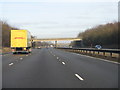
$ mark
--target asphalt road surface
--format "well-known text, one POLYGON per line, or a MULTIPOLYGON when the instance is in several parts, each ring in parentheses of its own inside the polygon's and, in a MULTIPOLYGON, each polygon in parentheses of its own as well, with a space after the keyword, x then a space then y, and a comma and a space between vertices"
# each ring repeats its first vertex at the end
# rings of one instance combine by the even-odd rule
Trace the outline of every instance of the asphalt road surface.
POLYGON ((78 54, 69 52, 66 52, 61 50, 50 48, 45 48, 41 49, 34 49, 32 53, 30 54, 15 54, 17 55, 7 54, 3 55, 2 59, 3 75, 3 88, 118 88, 118 66, 119 64, 114 63, 105 61, 100 59, 90 57, 83 55, 78 54))

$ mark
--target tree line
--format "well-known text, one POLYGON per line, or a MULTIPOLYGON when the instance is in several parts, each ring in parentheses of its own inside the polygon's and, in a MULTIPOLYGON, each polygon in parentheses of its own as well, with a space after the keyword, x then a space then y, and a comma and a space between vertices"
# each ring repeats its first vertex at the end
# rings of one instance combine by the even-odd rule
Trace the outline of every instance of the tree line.
POLYGON ((2 37, 1 35, 0 40, 2 40, 2 47, 10 47, 10 31, 13 29, 18 30, 18 28, 14 27, 13 27, 6 22, 4 21, 0 21, 0 27, 2 30, 2 37))
POLYGON ((119 43, 118 40, 120 37, 118 34, 120 34, 118 27, 120 24, 120 22, 115 22, 113 23, 109 23, 102 25, 97 26, 90 29, 88 29, 81 33, 79 33, 77 37, 82 38, 83 41, 81 42, 80 41, 72 42, 72 45, 78 47, 82 46, 81 45, 82 42, 82 44, 83 47, 90 47, 88 48, 93 47, 96 45, 100 45, 104 48, 118 48, 119 43))

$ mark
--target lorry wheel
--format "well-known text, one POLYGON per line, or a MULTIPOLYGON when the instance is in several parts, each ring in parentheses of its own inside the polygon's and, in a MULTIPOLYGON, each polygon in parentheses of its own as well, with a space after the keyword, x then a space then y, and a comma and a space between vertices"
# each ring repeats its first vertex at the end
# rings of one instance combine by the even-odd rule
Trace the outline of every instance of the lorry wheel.
POLYGON ((16 54, 16 52, 13 52, 13 54, 16 54))

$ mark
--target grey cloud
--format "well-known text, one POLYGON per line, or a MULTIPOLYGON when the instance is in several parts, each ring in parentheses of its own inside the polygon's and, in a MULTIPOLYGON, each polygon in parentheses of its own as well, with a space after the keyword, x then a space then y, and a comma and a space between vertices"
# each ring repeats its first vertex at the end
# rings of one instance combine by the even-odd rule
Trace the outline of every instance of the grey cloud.
POLYGON ((36 25, 49 24, 58 24, 58 22, 30 22, 18 23, 18 22, 15 24, 22 25, 36 25))

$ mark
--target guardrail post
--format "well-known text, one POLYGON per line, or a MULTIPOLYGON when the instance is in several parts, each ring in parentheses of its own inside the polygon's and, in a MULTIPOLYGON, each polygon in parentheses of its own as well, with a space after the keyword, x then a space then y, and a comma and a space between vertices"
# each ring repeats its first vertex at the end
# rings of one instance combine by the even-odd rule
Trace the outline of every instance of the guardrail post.
POLYGON ((55 48, 57 48, 57 41, 55 41, 55 48))
POLYGON ((74 51, 77 52, 77 50, 74 51))
POLYGON ((99 52, 98 50, 98 54, 99 56, 99 52))
POLYGON ((119 52, 118 59, 119 61, 120 58, 120 54, 119 52))
POLYGON ((105 52, 103 52, 103 56, 105 56, 105 52))
POLYGON ((89 51, 89 54, 91 54, 91 51, 89 51))
POLYGON ((112 51, 110 54, 110 57, 112 57, 112 51))

